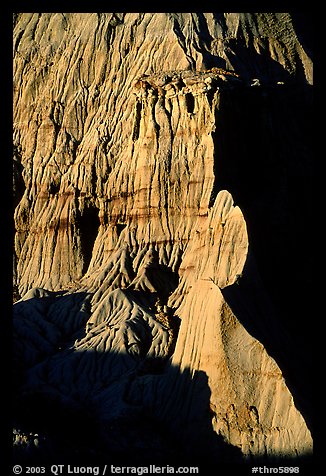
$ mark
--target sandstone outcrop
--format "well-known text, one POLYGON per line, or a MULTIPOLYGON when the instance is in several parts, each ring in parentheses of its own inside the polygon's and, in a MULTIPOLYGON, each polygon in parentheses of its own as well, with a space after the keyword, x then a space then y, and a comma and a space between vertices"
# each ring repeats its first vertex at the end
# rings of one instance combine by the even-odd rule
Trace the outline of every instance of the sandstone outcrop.
MULTIPOLYGON (((293 139, 282 137, 276 130, 276 105, 287 104, 291 118, 299 94, 306 108, 312 83, 312 63, 308 43, 304 43, 290 14, 205 13, 19 14, 14 18, 14 98, 15 286, 20 298, 14 305, 15 353, 17 400, 16 426, 31 426, 31 435, 42 431, 55 447, 56 423, 47 416, 50 403, 62 425, 65 412, 72 418, 94 420, 98 426, 92 429, 94 441, 82 430, 83 443, 89 450, 117 455, 130 447, 130 458, 145 458, 146 449, 159 459, 179 454, 206 459, 213 465, 235 458, 239 462, 252 458, 300 458, 312 453, 312 436, 305 397, 301 399, 293 367, 286 367, 290 378, 284 378, 282 364, 287 361, 285 341, 289 352, 297 346, 286 329, 279 330, 280 317, 275 287, 266 288, 258 269, 267 252, 255 242, 251 218, 262 217, 262 228, 270 220, 282 234, 292 209, 267 198, 279 188, 278 200, 289 197, 283 176, 291 183, 292 164, 284 156, 300 148, 298 159, 303 168, 309 160, 307 148, 292 144, 304 128, 299 121, 293 139), (261 186, 266 211, 260 210, 255 188, 237 196, 255 181, 238 172, 250 168, 250 152, 256 164, 258 154, 243 132, 254 115, 262 134, 256 142, 266 142, 266 157, 261 157, 262 177, 272 174, 261 186), (225 138, 234 135, 229 150, 229 176, 225 175, 225 138), (233 113, 235 129, 224 134, 225 127, 233 113), (276 138, 281 145, 279 156, 271 157, 276 138), (273 184, 275 166, 280 175, 279 183, 273 184), (275 107, 269 114, 268 104, 275 107)), ((43 451, 34 447, 33 457, 43 451)), ((70 438, 67 449, 75 446, 70 438)))

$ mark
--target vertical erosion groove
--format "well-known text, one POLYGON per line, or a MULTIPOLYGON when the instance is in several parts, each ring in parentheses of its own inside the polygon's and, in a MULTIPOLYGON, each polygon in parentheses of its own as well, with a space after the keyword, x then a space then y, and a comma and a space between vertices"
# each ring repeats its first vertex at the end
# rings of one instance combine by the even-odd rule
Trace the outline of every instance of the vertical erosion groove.
POLYGON ((79 217, 76 221, 76 227, 79 232, 80 236, 81 246, 81 251, 83 262, 83 266, 82 271, 84 275, 86 273, 92 258, 92 254, 95 241, 98 233, 99 225, 98 209, 90 204, 84 206, 84 208, 79 217))

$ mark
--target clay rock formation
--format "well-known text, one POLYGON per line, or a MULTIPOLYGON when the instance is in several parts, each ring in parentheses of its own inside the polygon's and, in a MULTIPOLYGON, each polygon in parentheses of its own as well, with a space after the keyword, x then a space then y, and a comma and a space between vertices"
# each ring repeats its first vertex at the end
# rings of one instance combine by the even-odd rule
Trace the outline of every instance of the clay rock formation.
MULTIPOLYGON (((157 458, 180 453, 207 457, 212 465, 236 456, 237 461, 257 457, 299 457, 312 453, 312 437, 302 408, 305 403, 296 392, 296 380, 284 379, 277 351, 248 326, 252 322, 260 329, 270 329, 280 342, 292 342, 286 331, 278 333, 278 317, 254 263, 255 246, 250 241, 245 210, 238 206, 233 195, 245 185, 233 188, 231 168, 231 191, 222 183, 223 117, 228 104, 237 124, 243 105, 249 103, 265 125, 267 95, 273 95, 280 104, 292 97, 289 91, 306 90, 312 85, 312 63, 308 44, 303 41, 295 20, 288 14, 202 13, 30 14, 21 13, 14 16, 14 166, 15 222, 14 279, 20 299, 14 304, 15 353, 17 400, 16 426, 33 426, 31 434, 43 432, 55 446, 57 425, 47 416, 50 403, 58 420, 69 408, 71 421, 87 416, 98 423, 95 440, 82 431, 83 443, 94 451, 111 451, 115 456, 127 446, 133 459, 149 448, 157 458), (171 435, 177 435, 178 445, 170 444, 171 435)), ((285 227, 278 204, 267 209, 266 217, 285 227)), ((243 155, 238 156, 230 147, 230 165, 250 158, 242 141, 243 155)), ((267 127, 264 131, 267 148, 275 139, 267 127)), ((291 150, 291 141, 287 141, 280 155, 291 150)), ((264 253, 256 249, 261 261, 264 253)), ((70 439, 67 448, 75 447, 70 439)))

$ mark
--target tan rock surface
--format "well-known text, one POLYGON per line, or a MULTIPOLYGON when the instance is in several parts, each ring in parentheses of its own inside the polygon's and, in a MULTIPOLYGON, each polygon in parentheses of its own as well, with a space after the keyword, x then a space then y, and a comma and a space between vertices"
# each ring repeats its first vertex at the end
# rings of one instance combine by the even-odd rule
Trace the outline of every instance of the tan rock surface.
MULTIPOLYGON (((232 309, 223 290, 238 286, 246 272, 250 246, 245 213, 235 202, 230 192, 219 185, 219 136, 223 98, 257 88, 256 78, 271 89, 288 80, 312 84, 312 63, 289 14, 102 13, 80 14, 18 13, 14 27, 14 136, 15 166, 15 283, 22 299, 15 304, 16 362, 24 377, 23 393, 39 392, 70 404, 87 405, 103 424, 127 417, 132 421, 143 411, 180 435, 180 443, 192 438, 194 446, 203 444, 211 435, 219 441, 216 451, 226 442, 244 456, 299 456, 312 452, 312 438, 308 427, 296 404, 278 363, 232 309)), ((252 319, 267 323, 271 313, 266 299, 252 319)))

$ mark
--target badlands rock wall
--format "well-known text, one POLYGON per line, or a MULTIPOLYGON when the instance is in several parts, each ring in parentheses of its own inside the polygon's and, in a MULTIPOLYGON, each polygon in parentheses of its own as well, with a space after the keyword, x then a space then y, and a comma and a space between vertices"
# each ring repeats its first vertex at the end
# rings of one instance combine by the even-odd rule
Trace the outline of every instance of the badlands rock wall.
MULTIPOLYGON (((283 180, 292 172, 293 131, 303 132, 305 127, 288 127, 289 141, 275 132, 279 105, 302 98, 301 112, 307 110, 307 92, 312 83, 312 65, 309 49, 290 14, 181 14, 177 13, 71 14, 17 14, 14 18, 14 151, 15 233, 14 267, 15 289, 19 299, 14 306, 17 428, 43 433, 43 454, 65 452, 59 442, 60 426, 75 426, 78 419, 79 437, 69 435, 64 448, 77 448, 119 455, 148 460, 148 449, 157 459, 182 455, 205 458, 217 467, 222 460, 258 457, 298 457, 311 453, 312 445, 306 398, 298 386, 297 367, 289 366, 284 342, 290 351, 297 347, 286 329, 278 331, 284 312, 277 299, 281 294, 273 279, 261 281, 253 257, 257 253, 258 265, 266 263, 268 271, 273 269, 253 223, 273 224, 284 235, 294 208, 276 200, 294 199, 283 180), (264 179, 270 171, 262 204, 271 204, 263 214, 247 173, 259 157, 264 179), (247 123, 254 118, 262 127, 254 140, 247 123), (272 161, 270 146, 276 142, 282 147, 272 161), (233 197, 246 207, 241 210, 233 197)), ((300 167, 308 162, 309 151, 298 146, 300 167)), ((277 241, 271 256, 277 256, 280 247, 277 241)))

